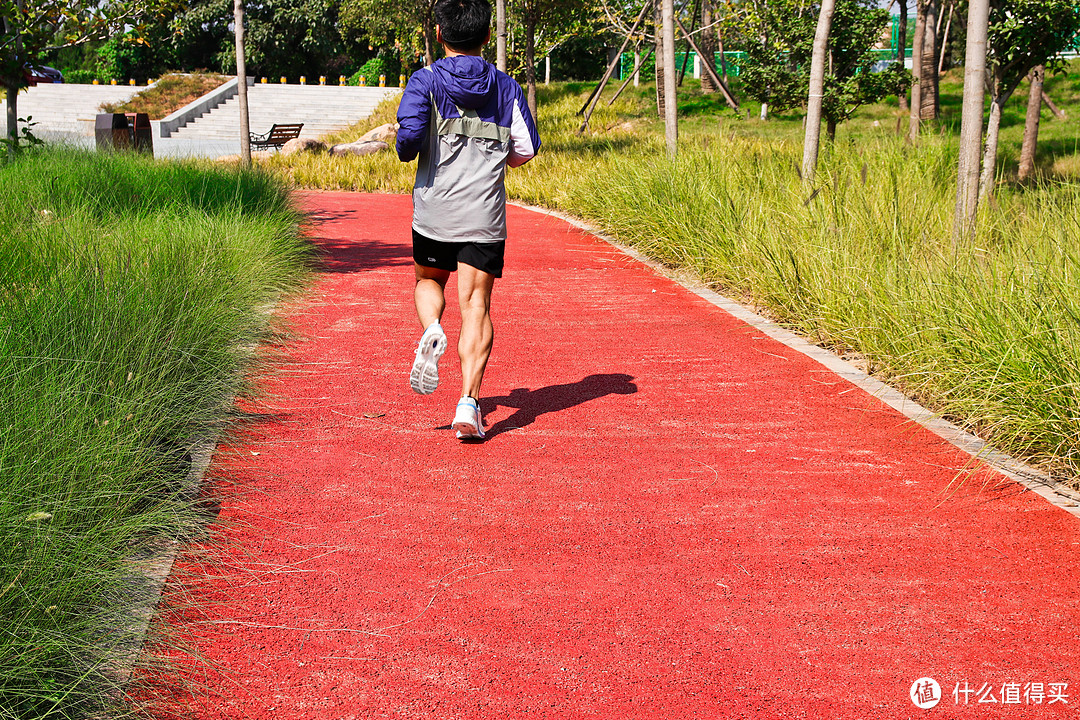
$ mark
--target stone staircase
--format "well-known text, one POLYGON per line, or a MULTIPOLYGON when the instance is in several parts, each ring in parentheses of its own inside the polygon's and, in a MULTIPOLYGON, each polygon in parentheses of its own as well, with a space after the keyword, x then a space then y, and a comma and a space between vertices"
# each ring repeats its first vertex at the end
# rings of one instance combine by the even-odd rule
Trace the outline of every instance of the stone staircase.
POLYGON ((36 135, 42 131, 84 135, 93 133, 95 116, 99 113, 101 104, 123 102, 146 87, 142 86, 120 86, 59 83, 55 84, 42 84, 28 89, 18 96, 18 115, 22 118, 31 117, 33 122, 38 124, 31 129, 36 135))
MULTIPOLYGON (((401 92, 399 88, 257 84, 248 88, 249 120, 251 133, 265 133, 275 123, 304 123, 300 137, 316 138, 330 132, 342 129, 368 117, 377 105, 385 99, 401 92)), ((239 131, 239 100, 234 96, 212 110, 171 133, 169 137, 181 140, 189 139, 224 140, 237 138, 239 131)))

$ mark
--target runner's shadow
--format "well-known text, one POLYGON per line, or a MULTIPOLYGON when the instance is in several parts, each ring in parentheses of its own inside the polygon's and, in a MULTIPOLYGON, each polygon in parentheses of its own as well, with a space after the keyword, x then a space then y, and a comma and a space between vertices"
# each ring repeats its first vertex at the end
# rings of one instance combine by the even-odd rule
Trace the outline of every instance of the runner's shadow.
POLYGON ((550 386, 533 390, 522 388, 514 389, 509 395, 498 397, 486 397, 481 400, 484 412, 489 413, 499 406, 518 409, 514 414, 496 423, 486 431, 489 437, 511 430, 522 428, 532 423, 542 414, 562 411, 611 394, 632 394, 638 391, 632 376, 625 374, 597 374, 588 376, 577 382, 550 386))
POLYGON ((315 250, 315 266, 319 271, 331 273, 350 273, 390 266, 413 266, 411 247, 399 244, 389 244, 370 239, 342 240, 316 237, 309 239, 315 250))

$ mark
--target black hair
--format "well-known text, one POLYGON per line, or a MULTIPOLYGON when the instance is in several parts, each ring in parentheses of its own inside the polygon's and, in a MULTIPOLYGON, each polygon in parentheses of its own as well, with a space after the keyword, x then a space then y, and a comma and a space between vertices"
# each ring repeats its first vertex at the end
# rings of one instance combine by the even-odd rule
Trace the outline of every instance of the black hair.
POLYGON ((435 22, 439 25, 444 43, 454 50, 468 52, 480 48, 488 38, 491 20, 491 7, 488 0, 437 0, 433 10, 435 22))

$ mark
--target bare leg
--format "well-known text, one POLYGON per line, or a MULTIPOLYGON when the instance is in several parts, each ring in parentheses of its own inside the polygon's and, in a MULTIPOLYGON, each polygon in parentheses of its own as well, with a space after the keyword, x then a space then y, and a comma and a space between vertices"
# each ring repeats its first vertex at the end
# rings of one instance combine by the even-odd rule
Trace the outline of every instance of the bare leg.
POLYGON ((450 271, 427 267, 415 264, 416 285, 414 291, 414 301, 419 321, 424 329, 441 319, 445 306, 445 299, 444 290, 450 275, 450 271))
POLYGON ((462 395, 479 399, 480 387, 493 344, 493 327, 490 315, 491 296, 495 277, 466 264, 458 263, 458 291, 462 322, 458 347, 462 378, 462 395))

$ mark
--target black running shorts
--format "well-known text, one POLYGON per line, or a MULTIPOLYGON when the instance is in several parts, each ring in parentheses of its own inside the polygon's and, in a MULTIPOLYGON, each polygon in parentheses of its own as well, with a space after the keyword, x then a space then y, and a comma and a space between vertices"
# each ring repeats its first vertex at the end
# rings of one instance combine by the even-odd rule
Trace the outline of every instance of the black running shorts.
POLYGON ((497 278, 503 276, 505 241, 484 243, 472 242, 442 242, 433 240, 419 233, 414 228, 413 233, 413 256, 416 263, 421 266, 450 271, 456 270, 458 263, 463 263, 487 273, 497 278))

